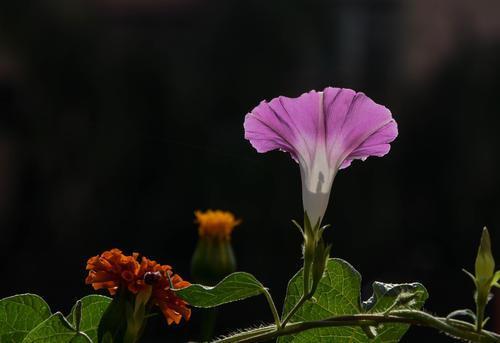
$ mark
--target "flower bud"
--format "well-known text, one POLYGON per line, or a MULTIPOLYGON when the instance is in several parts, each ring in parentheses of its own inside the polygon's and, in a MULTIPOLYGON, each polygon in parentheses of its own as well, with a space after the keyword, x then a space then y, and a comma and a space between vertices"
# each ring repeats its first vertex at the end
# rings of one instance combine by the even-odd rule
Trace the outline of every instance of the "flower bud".
MULTIPOLYGON (((209 210, 205 212, 197 211, 195 213, 196 218, 195 222, 199 225, 198 229, 199 239, 191 261, 191 275, 196 282, 206 285, 213 286, 222 279, 236 270, 236 261, 231 243, 231 234, 235 226, 239 225, 241 221, 236 219, 232 213, 218 210, 215 211, 209 210)), ((201 341, 212 341, 216 323, 216 309, 204 309, 201 314, 202 319, 200 331, 200 337, 201 341)))
POLYGON ((234 215, 228 212, 207 210, 207 212, 195 211, 196 221, 199 225, 199 239, 192 258, 191 270, 193 279, 197 282, 207 285, 214 285, 223 278, 236 270, 236 261, 233 249, 231 243, 231 235, 232 231, 241 221, 235 219, 234 215))
POLYGON ((495 269, 495 262, 491 250, 491 245, 489 233, 486 227, 484 227, 482 235, 481 240, 476 259, 475 266, 475 271, 477 282, 481 284, 484 283, 489 283, 489 281, 492 277, 494 273, 495 269))
POLYGON ((490 294, 491 287, 497 287, 500 276, 499 272, 495 273, 495 262, 492 253, 489 233, 486 226, 483 231, 475 263, 475 276, 464 270, 472 279, 475 282, 476 290, 474 297, 476 304, 476 331, 480 333, 485 322, 484 318, 486 306, 491 297, 490 294))

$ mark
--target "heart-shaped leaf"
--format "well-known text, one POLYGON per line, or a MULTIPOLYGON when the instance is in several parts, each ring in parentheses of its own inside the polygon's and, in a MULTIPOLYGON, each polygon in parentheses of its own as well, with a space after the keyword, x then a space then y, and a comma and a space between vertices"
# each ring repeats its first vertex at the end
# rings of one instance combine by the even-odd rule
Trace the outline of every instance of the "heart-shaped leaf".
MULTIPOLYGON (((81 305, 81 319, 79 325, 79 329, 85 333, 92 341, 97 342, 97 329, 102 316, 112 300, 111 298, 99 295, 89 295, 80 299, 81 305)), ((77 326, 77 305, 75 304, 67 318, 70 323, 76 328, 77 326)))
POLYGON ((61 313, 57 312, 41 323, 28 333, 22 342, 23 343, 92 343, 92 342, 85 333, 79 332, 69 323, 61 313))
POLYGON ((22 341, 27 334, 39 324, 50 317, 51 313, 50 309, 46 302, 39 296, 31 294, 22 294, 5 298, 0 300, 0 342, 5 343, 17 343, 22 341))
MULTIPOLYGON (((300 321, 320 320, 336 316, 368 313, 372 314, 384 312, 392 308, 405 308, 420 309, 428 296, 426 289, 420 283, 402 284, 386 284, 378 282, 373 283, 374 295, 365 302, 361 302, 360 296, 361 276, 350 264, 340 259, 329 259, 324 276, 321 280, 313 299, 306 302, 291 318, 291 322, 300 321)), ((370 335, 376 333, 375 338, 369 338, 366 330, 358 327, 329 327, 312 329, 278 339, 278 343, 292 342, 297 343, 302 342, 373 343, 397 343, 408 329, 408 325, 402 324, 383 324, 375 330, 370 331, 370 335)), ((303 290, 302 269, 289 282, 284 310, 285 316, 301 297, 303 290)))
POLYGON ((211 287, 197 284, 194 284, 182 289, 176 290, 176 294, 191 305, 195 307, 207 308, 219 306, 223 304, 240 300, 261 294, 264 290, 263 285, 251 274, 243 272, 237 272, 231 274, 222 280, 215 286, 211 287))

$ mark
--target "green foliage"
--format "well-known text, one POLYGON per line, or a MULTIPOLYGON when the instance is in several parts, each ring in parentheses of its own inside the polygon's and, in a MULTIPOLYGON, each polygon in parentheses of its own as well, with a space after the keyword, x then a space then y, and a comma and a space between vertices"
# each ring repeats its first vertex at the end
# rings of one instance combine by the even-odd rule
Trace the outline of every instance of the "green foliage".
POLYGON ((123 342, 127 329, 127 312, 131 311, 133 300, 131 296, 127 296, 127 292, 122 292, 116 295, 106 309, 102 316, 97 329, 98 338, 98 342, 123 342))
MULTIPOLYGON (((84 332, 92 341, 97 342, 97 329, 102 316, 112 300, 111 298, 99 295, 90 295, 82 298, 81 300, 81 319, 79 327, 80 331, 84 332)), ((67 318, 70 323, 76 328, 77 326, 77 313, 76 309, 77 305, 75 304, 67 318)))
MULTIPOLYGON (((409 309, 420 309, 427 298, 427 291, 420 283, 402 284, 386 284, 378 282, 373 283, 373 296, 363 303, 360 298, 361 276, 351 265, 340 259, 329 259, 327 265, 324 276, 321 280, 314 298, 306 302, 292 317, 290 322, 318 320, 322 320, 335 316, 359 314, 382 314, 391 310, 404 308, 409 309)), ((319 341, 350 342, 371 342, 375 343, 398 342, 408 328, 407 324, 382 324, 376 328, 342 327, 333 327, 317 328, 278 338, 278 342, 282 343, 289 342, 315 342, 319 341), (373 339, 368 338, 375 335, 373 339)), ((301 269, 290 281, 285 302, 283 317, 288 313, 299 300, 303 293, 303 278, 301 269)))
POLYGON ((176 290, 176 294, 193 306, 197 307, 206 308, 215 307, 224 304, 244 299, 250 297, 262 294, 266 288, 251 274, 243 272, 236 272, 226 277, 216 285, 212 287, 196 284, 187 287, 182 289, 176 290))
POLYGON ((77 302, 66 319, 60 312, 52 314, 48 305, 41 297, 31 294, 23 294, 9 297, 0 300, 0 343, 32 343, 36 342, 45 343, 87 343, 96 342, 96 329, 102 314, 112 299, 106 297, 95 295, 85 297, 77 302))
POLYGON ((27 334, 22 343, 64 343, 68 342, 75 343, 92 343, 92 342, 85 333, 79 332, 68 322, 62 314, 58 312, 51 316, 36 327, 27 334))
POLYGON ((0 301, 0 342, 5 343, 17 343, 22 341, 27 334, 39 324, 50 317, 51 313, 50 309, 46 302, 39 296, 31 294, 21 294, 2 299, 0 301))
MULTIPOLYGON (((372 284, 373 294, 371 298, 361 304, 365 313, 375 314, 380 313, 387 313, 391 310, 396 309, 420 309, 424 304, 428 297, 428 293, 423 285, 419 283, 389 284, 379 282, 375 282, 372 284)), ((339 260, 345 263, 345 261, 339 260)))

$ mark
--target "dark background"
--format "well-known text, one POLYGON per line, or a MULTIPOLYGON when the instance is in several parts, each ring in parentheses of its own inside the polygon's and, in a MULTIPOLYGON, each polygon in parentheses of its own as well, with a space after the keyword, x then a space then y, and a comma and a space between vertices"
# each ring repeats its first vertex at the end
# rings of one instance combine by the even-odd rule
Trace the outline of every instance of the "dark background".
MULTIPOLYGON (((460 268, 472 270, 481 228, 489 225, 495 251, 499 252, 500 134, 500 26, 498 1, 433 0, 383 1, 320 1, 82 0, 2 1, 0 12, 0 298, 25 291, 43 295, 54 310, 68 311, 76 299, 93 291, 84 284, 86 259, 112 247, 139 252, 171 266, 189 280, 189 261, 197 239, 193 210, 217 208, 233 211, 244 222, 232 235, 240 270, 252 272, 268 287, 281 305, 287 281, 300 266, 300 236, 289 220, 302 218, 299 169, 286 154, 275 152, 259 156, 243 138, 243 116, 262 100, 281 95, 293 96, 330 85, 357 89, 390 108, 399 125, 400 134, 386 158, 371 158, 364 162, 356 162, 337 176, 325 222, 333 225, 326 238, 333 243, 333 256, 349 260, 364 276, 364 296, 369 296, 371 281, 401 282, 422 281, 431 293, 425 308, 443 315, 458 308, 472 307, 472 284, 460 268)), ((220 317, 218 333, 271 320, 263 298, 225 306, 220 317)), ((199 316, 195 313, 191 323, 167 327, 161 317, 151 321, 144 342, 183 342, 197 337, 199 316)), ((411 328, 404 342, 448 342, 452 340, 430 330, 411 328)), ((489 307, 496 329, 500 329, 500 302, 489 307)))

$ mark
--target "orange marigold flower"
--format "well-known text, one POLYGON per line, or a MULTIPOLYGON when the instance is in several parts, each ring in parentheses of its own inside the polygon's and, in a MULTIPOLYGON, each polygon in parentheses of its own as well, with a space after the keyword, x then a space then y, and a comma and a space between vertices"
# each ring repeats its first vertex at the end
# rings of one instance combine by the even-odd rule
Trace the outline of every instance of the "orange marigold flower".
POLYGON ((205 212, 199 211, 195 211, 195 217, 196 215, 195 223, 199 224, 198 231, 200 237, 207 237, 216 238, 222 240, 230 240, 231 234, 234 228, 241 223, 241 220, 235 218, 235 217, 231 212, 218 210, 208 210, 205 212))
POLYGON ((187 281, 183 280, 179 275, 173 273, 170 265, 161 265, 154 261, 142 256, 140 264, 138 261, 139 253, 134 253, 130 256, 124 255, 120 249, 112 249, 89 259, 86 268, 89 272, 85 282, 92 285, 95 290, 103 289, 107 289, 111 295, 116 294, 117 290, 121 288, 126 289, 133 294, 137 294, 148 287, 151 287, 151 297, 149 301, 154 305, 158 306, 164 315, 169 325, 173 323, 179 324, 181 319, 189 320, 191 312, 185 301, 177 297, 170 287, 177 289, 186 287, 191 284, 187 281))

